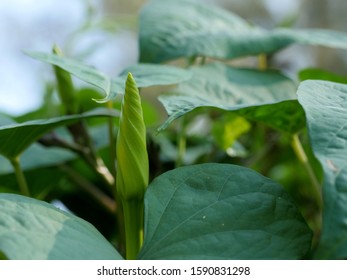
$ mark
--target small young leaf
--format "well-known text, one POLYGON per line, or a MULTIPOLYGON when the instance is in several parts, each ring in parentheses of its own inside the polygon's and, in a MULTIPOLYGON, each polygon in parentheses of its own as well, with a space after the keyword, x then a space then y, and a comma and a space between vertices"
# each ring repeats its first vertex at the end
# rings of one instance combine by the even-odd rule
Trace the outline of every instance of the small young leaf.
POLYGON ((143 247, 139 255, 139 259, 300 259, 309 251, 311 240, 311 232, 295 205, 283 188, 278 184, 247 168, 226 164, 204 164, 179 168, 168 172, 158 177, 149 185, 145 198, 145 238, 143 247))
POLYGON ((45 202, 18 195, 1 193, 0 196, 0 251, 4 252, 9 259, 20 260, 54 260, 85 260, 108 259, 119 260, 123 258, 120 255, 104 237, 89 223, 71 214, 64 212, 45 202))
POLYGON ((212 133, 216 141, 220 148, 226 151, 229 147, 230 148, 239 137, 250 130, 250 123, 243 118, 238 116, 232 115, 225 115, 220 120, 216 120, 213 125, 212 133))

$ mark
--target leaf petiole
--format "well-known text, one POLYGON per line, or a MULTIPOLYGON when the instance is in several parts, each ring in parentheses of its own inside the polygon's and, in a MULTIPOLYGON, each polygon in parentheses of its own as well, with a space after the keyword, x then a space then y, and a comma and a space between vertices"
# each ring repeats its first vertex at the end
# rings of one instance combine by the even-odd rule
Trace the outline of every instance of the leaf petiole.
POLYGON ((323 201, 322 196, 321 187, 309 161, 307 156, 303 148, 300 140, 298 136, 298 134, 294 134, 293 136, 292 134, 292 139, 291 144, 296 156, 297 156, 298 160, 303 164, 309 176, 309 178, 311 182, 311 191, 310 189, 311 194, 314 198, 320 210, 322 210, 323 205, 323 201))
POLYGON ((15 157, 15 158, 10 159, 10 161, 15 171, 15 173, 20 190, 22 194, 23 195, 31 197, 30 196, 30 192, 28 187, 27 182, 22 169, 20 165, 20 159, 19 157, 15 157))

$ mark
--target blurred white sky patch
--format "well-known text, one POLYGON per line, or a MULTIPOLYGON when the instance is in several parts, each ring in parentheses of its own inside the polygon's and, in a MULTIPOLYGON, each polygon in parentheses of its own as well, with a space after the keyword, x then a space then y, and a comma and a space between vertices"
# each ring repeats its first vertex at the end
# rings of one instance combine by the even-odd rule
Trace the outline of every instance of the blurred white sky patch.
MULTIPOLYGON (((130 64, 136 63, 138 56, 138 46, 137 38, 134 32, 124 31, 113 34, 94 29, 81 32, 71 41, 71 34, 75 32, 85 23, 88 10, 88 7, 95 7, 97 15, 102 12, 103 1, 96 0, 0 0, 0 107, 0 111, 13 115, 18 115, 36 109, 41 103, 46 81, 51 79, 52 71, 48 71, 49 67, 43 63, 34 60, 23 54, 23 50, 50 52, 54 42, 64 49, 67 45, 66 55, 80 59, 86 63, 94 66, 109 75, 115 75, 130 64)), ((287 17, 292 15, 299 10, 301 0, 263 0, 275 21, 280 22, 287 17)))
POLYGON ((109 32, 92 28, 81 32, 80 28, 86 23, 88 12, 93 11, 92 21, 98 20, 103 11, 103 1, 94 0, 0 0, 0 36, 1 40, 0 49, 0 112, 17 115, 36 109, 41 103, 46 81, 51 80, 52 72, 46 64, 32 59, 24 54, 24 50, 50 52, 53 44, 60 46, 68 56, 80 59, 86 63, 94 66, 109 75, 115 75, 130 64, 136 63, 138 54, 137 37, 129 32, 109 32), (89 55, 83 56, 86 52, 89 55))
POLYGON ((266 7, 273 17, 275 21, 281 21, 285 18, 294 14, 298 12, 300 4, 301 4, 301 0, 263 0, 263 1, 266 6, 266 7))
POLYGON ((53 43, 62 44, 67 35, 78 27, 81 23, 85 14, 85 5, 83 0, 47 0, 43 1, 37 0, 2 0, 0 3, 0 36, 1 40, 0 49, 0 112, 4 112, 16 115, 34 109, 40 105, 43 89, 42 76, 38 74, 40 67, 39 63, 29 58, 23 54, 22 50, 33 50, 50 51, 53 43))

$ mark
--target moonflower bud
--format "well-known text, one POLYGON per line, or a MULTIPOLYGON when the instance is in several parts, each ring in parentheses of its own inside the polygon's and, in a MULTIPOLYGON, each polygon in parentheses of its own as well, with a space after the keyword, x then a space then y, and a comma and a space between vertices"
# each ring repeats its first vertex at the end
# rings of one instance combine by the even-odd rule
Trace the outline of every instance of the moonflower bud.
POLYGON ((123 99, 116 146, 117 160, 117 191, 121 198, 122 199, 138 199, 142 200, 144 195, 145 189, 148 185, 149 169, 148 156, 146 148, 146 129, 144 121, 139 92, 134 79, 129 72, 126 82, 125 94, 123 99))
POLYGON ((117 176, 116 180, 117 186, 117 194, 119 195, 124 215, 126 250, 126 259, 135 259, 142 245, 143 239, 143 230, 144 218, 143 214, 144 196, 145 190, 148 184, 149 172, 148 154, 146 148, 146 128, 144 122, 140 96, 135 81, 129 72, 126 82, 125 93, 121 108, 121 113, 116 146, 117 160, 117 176))

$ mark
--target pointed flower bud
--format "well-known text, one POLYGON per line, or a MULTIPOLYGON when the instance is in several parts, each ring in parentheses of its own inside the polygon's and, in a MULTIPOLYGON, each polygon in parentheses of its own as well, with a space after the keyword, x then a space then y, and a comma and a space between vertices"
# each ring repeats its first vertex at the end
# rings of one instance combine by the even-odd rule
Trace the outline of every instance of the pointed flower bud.
POLYGON ((125 94, 123 99, 116 146, 117 160, 117 191, 121 199, 131 200, 129 199, 143 200, 145 189, 148 185, 149 169, 148 156, 146 148, 146 129, 143 117, 140 95, 133 76, 129 73, 126 81, 125 94))

